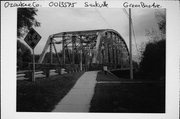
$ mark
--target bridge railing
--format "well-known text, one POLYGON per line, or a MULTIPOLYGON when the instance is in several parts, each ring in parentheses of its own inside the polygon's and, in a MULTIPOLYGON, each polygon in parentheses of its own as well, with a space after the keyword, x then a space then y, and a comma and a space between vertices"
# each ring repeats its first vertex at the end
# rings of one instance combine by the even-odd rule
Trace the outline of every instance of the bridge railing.
MULTIPOLYGON (((82 69, 81 71, 80 64, 67 64, 63 65, 59 64, 48 64, 50 63, 43 64, 35 63, 35 69, 36 67, 35 71, 36 71, 35 75, 36 75, 40 74, 46 76, 44 77, 49 77, 52 70, 56 73, 58 73, 60 75, 64 73, 62 72, 66 73, 70 73, 82 71, 88 71, 99 70, 103 70, 103 67, 106 66, 107 66, 107 70, 124 69, 128 70, 126 68, 122 68, 122 66, 120 65, 116 65, 112 63, 113 64, 108 63, 110 64, 90 64, 88 65, 84 64, 82 65, 82 69)), ((32 69, 33 65, 34 64, 30 63, 29 64, 28 70, 19 72, 18 70, 17 74, 17 78, 21 79, 22 78, 24 77, 25 79, 29 78, 30 80, 32 77, 32 69)))

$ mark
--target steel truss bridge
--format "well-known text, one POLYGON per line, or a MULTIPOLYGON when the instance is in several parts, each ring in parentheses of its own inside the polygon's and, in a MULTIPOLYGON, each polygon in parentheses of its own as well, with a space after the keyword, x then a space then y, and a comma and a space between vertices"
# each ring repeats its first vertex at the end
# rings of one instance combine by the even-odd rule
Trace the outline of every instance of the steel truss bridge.
POLYGON ((50 35, 40 56, 38 63, 43 64, 48 49, 49 47, 50 59, 50 64, 54 64, 54 55, 56 55, 56 59, 58 60, 58 65, 65 68, 65 69, 70 70, 74 69, 85 70, 83 69, 89 70, 93 67, 97 69, 101 69, 104 65, 108 66, 108 69, 119 69, 128 68, 128 70, 130 66, 129 59, 129 52, 126 44, 124 40, 120 34, 116 31, 111 29, 101 29, 99 30, 78 31, 64 32, 51 35, 50 35), (57 49, 57 45, 58 46, 60 50, 58 53, 57 49), (53 50, 54 48, 54 52, 53 54, 53 50))

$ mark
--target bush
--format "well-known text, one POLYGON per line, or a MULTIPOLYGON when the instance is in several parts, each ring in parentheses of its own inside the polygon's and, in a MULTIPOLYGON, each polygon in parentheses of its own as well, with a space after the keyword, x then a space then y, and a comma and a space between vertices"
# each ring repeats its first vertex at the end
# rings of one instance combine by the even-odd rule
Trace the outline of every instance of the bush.
POLYGON ((31 51, 26 45, 21 42, 22 41, 17 40, 17 65, 19 70, 27 69, 28 67, 28 63, 32 62, 32 58, 31 51))
POLYGON ((142 55, 142 59, 140 63, 140 71, 141 73, 156 79, 163 78, 165 77, 165 40, 159 40, 161 41, 151 42, 146 45, 146 46, 145 50, 142 55))

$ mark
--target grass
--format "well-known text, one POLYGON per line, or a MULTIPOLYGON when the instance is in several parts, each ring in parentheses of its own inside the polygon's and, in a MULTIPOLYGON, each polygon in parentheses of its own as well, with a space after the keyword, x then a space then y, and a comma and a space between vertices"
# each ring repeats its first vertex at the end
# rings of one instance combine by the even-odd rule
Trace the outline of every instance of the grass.
POLYGON ((17 111, 20 112, 49 112, 53 110, 55 105, 65 96, 74 85, 79 77, 85 72, 80 72, 78 73, 67 74, 55 76, 45 79, 37 79, 36 82, 22 81, 17 81, 17 111))
POLYGON ((120 79, 114 75, 111 74, 107 72, 106 76, 105 73, 106 72, 100 71, 102 72, 98 72, 97 79, 95 80, 100 81, 120 81, 120 79))
POLYGON ((110 82, 108 83, 97 83, 95 89, 95 93, 93 98, 91 101, 91 105, 90 112, 109 112, 134 113, 164 113, 165 111, 165 85, 163 81, 157 81, 159 82, 154 81, 148 82, 143 82, 139 83, 135 81, 124 79, 113 78, 113 76, 109 74, 105 76, 102 72, 99 72, 97 77, 97 81, 99 82, 108 80, 110 82), (122 82, 120 83, 111 83, 111 81, 116 81, 118 80, 122 82))
MULTIPOLYGON (((138 71, 134 71, 133 74, 133 79, 137 80, 141 79, 139 80, 143 79, 143 81, 153 81, 164 80, 165 82, 165 75, 160 77, 161 76, 157 76, 156 74, 151 73, 147 73, 138 71)), ((129 70, 115 70, 110 72, 112 73, 118 77, 124 78, 125 79, 129 79, 130 78, 130 74, 129 70)))

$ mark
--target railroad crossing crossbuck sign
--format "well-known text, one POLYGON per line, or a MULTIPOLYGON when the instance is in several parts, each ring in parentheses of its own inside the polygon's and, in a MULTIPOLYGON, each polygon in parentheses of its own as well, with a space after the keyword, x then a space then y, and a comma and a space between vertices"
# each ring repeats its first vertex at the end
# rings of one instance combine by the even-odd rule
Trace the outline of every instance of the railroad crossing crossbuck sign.
POLYGON ((26 36, 24 40, 32 49, 34 49, 36 45, 37 45, 41 38, 41 37, 32 27, 29 32, 26 36))

